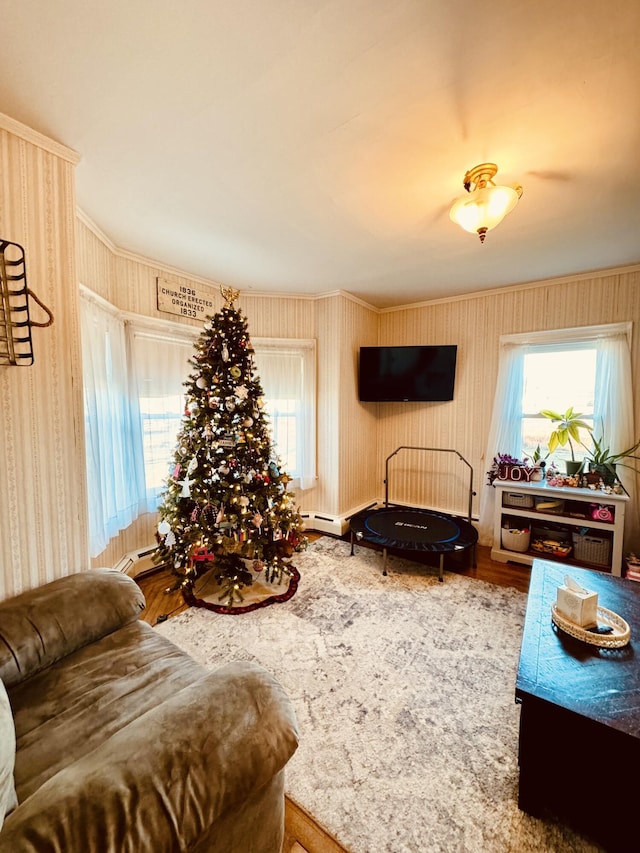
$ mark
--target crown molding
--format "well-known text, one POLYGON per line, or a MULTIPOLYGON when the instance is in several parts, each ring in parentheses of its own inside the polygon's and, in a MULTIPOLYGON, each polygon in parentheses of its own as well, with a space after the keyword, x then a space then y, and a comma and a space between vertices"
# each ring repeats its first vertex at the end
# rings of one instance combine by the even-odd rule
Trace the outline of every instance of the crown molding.
POLYGON ((436 305, 482 298, 540 288, 551 287, 563 284, 632 273, 640 272, 640 264, 632 264, 626 266, 607 268, 587 272, 568 274, 564 276, 521 283, 483 290, 478 290, 466 293, 460 294, 398 306, 378 309, 381 314, 407 310, 412 310, 436 305))
POLYGON ((5 114, 0 113, 0 128, 76 166, 81 161, 81 155, 74 150, 56 141, 18 121, 5 114))
POLYGON ((114 254, 118 253, 117 247, 105 233, 100 228, 80 207, 76 206, 76 219, 91 231, 103 244, 106 248, 114 254))
MULTIPOLYGON (((377 314, 387 314, 407 310, 414 310, 441 304, 445 304, 551 286, 597 278, 603 278, 617 275, 640 272, 640 264, 633 264, 581 273, 481 290, 403 305, 384 308, 379 308, 346 291, 336 290, 316 294, 296 293, 280 291, 258 291, 250 288, 242 290, 243 296, 270 299, 291 299, 317 301, 339 297, 359 305, 377 314)), ((195 275, 183 270, 169 266, 155 260, 118 247, 107 237, 85 212, 77 208, 77 217, 115 256, 148 266, 166 275, 185 279, 211 287, 220 287, 220 282, 195 275)))
MULTIPOLYGON (((216 288, 222 286, 220 282, 195 275, 187 271, 170 266, 151 258, 118 247, 80 207, 76 207, 76 218, 91 231, 105 246, 114 256, 147 266, 166 275, 187 280, 207 286, 216 288)), ((259 291, 248 288, 242 290, 243 297, 251 297, 273 299, 280 299, 284 298, 313 301, 336 297, 341 297, 358 304, 377 313, 381 310, 373 306, 345 291, 338 290, 316 294, 295 293, 280 291, 259 291)))

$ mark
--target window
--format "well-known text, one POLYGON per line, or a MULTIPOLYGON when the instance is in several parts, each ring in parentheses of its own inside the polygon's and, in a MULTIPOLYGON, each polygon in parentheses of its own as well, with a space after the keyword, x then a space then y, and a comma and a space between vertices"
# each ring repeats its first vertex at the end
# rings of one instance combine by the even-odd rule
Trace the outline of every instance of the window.
POLYGON ((303 489, 311 488, 315 484, 316 436, 316 425, 315 342, 311 340, 277 340, 257 339, 252 341, 254 347, 257 374, 260 378, 265 397, 265 407, 269 415, 275 448, 287 472, 292 478, 292 487, 303 489))
MULTIPOLYGON (((499 452, 520 458, 539 443, 544 450, 546 430, 554 429, 552 423, 543 424, 539 412, 541 408, 557 408, 563 412, 570 406, 592 418, 596 435, 605 436, 608 447, 625 449, 634 443, 633 405, 630 353, 631 322, 615 324, 503 336, 500 340, 500 357, 492 416, 484 459, 486 471, 490 468, 492 460, 499 452)), ((481 492, 479 534, 480 544, 491 544, 494 500, 495 490, 485 484, 481 492)), ((635 478, 622 471, 620 476, 632 499, 635 494, 635 478)), ((635 535, 636 520, 625 527, 625 538, 635 535)))
MULTIPOLYGON (((98 556, 117 533, 130 525, 141 512, 156 510, 169 472, 185 406, 183 385, 191 368, 189 362, 199 329, 124 313, 81 286, 85 420, 91 556, 98 556)), ((315 342, 311 340, 291 340, 253 339, 257 372, 264 391, 266 408, 270 418, 275 448, 292 480, 291 487, 305 489, 314 486, 316 473, 315 342)))
MULTIPOLYGON (((573 343, 568 345, 555 344, 532 346, 523 355, 523 379, 521 456, 531 457, 538 446, 545 454, 550 434, 556 425, 539 413, 544 409, 564 413, 570 406, 582 415, 582 419, 593 426, 596 376, 596 350, 595 341, 573 343)), ((555 450, 554 458, 561 460, 571 458, 571 448, 565 447, 555 450)), ((574 457, 580 461, 586 452, 584 447, 574 445, 574 457)))
MULTIPOLYGON (((189 362, 197 332, 179 326, 180 338, 141 327, 141 317, 129 322, 133 372, 137 387, 142 434, 148 512, 156 509, 170 469, 177 434, 180 428, 185 408, 184 383, 191 369, 189 362)), ((274 445, 286 471, 292 478, 292 486, 304 489, 313 486, 315 479, 315 346, 313 341, 299 341, 258 339, 252 342, 255 352, 256 370, 264 390, 265 408, 269 415, 274 445)))

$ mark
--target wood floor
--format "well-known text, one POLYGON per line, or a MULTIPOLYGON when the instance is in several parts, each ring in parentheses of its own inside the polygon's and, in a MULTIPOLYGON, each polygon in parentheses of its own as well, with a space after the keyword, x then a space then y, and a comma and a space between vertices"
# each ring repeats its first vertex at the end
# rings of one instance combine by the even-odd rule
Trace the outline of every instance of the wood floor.
MULTIPOLYGON (((285 806, 285 838, 282 853, 349 853, 323 830, 308 813, 287 798, 285 806)), ((470 577, 503 586, 512 586, 523 592, 528 592, 530 573, 529 567, 513 563, 506 564, 493 561, 490 557, 490 547, 477 546, 477 564, 475 568, 467 566, 466 554, 457 560, 445 561, 445 583, 447 570, 470 577)), ((141 617, 152 626, 188 609, 179 590, 175 590, 175 579, 169 570, 160 569, 136 579, 146 598, 147 605, 141 617)), ((437 565, 430 554, 415 561, 432 566, 437 565)), ((306 532, 310 542, 324 535, 306 532)), ((370 546, 358 543, 357 548, 370 546)), ((401 552, 392 552, 404 556, 401 552)))

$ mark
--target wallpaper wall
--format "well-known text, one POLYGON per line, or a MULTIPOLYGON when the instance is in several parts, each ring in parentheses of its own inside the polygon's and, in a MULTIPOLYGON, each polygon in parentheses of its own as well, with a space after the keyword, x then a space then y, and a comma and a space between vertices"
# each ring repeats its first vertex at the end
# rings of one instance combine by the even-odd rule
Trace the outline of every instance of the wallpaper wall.
MULTIPOLYGON (((384 311, 380 324, 381 344, 410 343, 459 344, 455 399, 448 403, 408 404, 383 404, 385 409, 378 419, 379 462, 399 444, 456 448, 473 465, 478 494, 486 479, 485 473, 490 466, 484 456, 498 367, 498 343, 501 335, 548 329, 558 329, 632 320, 634 324, 632 352, 636 433, 640 431, 640 267, 599 275, 583 276, 528 286, 514 287, 448 300, 441 300, 419 306, 384 311)), ((435 464, 436 454, 407 454, 407 465, 398 465, 396 498, 422 505, 465 510, 466 473, 460 482, 459 474, 465 467, 448 460, 446 464, 435 464)), ((479 499, 474 498, 474 513, 478 511, 479 499)))
MULTIPOLYGON (((248 317, 250 335, 254 338, 312 338, 316 340, 318 401, 317 406, 317 486, 297 494, 301 511, 332 518, 370 501, 375 489, 375 465, 371 464, 376 448, 376 420, 373 412, 364 410, 357 400, 356 358, 359 346, 377 341, 379 313, 345 294, 335 293, 319 298, 256 295, 244 290, 236 304, 248 317), (370 451, 363 466, 353 452, 353 446, 363 447, 370 451)), ((198 327, 200 322, 161 311, 157 308, 157 277, 167 279, 178 286, 205 285, 210 288, 215 312, 224 305, 218 284, 189 276, 117 249, 84 214, 79 212, 77 230, 79 281, 123 311, 198 327)), ((133 525, 110 542, 106 550, 92 561, 93 566, 114 565, 124 554, 154 542, 156 514, 142 516, 133 525)))
MULTIPOLYGON (((0 422, 0 467, 3 475, 0 491, 0 596, 4 597, 87 566, 87 528, 84 435, 75 244, 75 207, 74 170, 78 155, 4 116, 0 116, 0 237, 25 247, 27 284, 53 313, 53 326, 33 330, 34 364, 30 366, 0 366, 0 398, 3 407, 0 422)), ((37 322, 47 320, 42 311, 31 301, 31 318, 37 322)))
MULTIPOLYGON (((483 459, 497 372, 499 335, 637 319, 640 269, 508 288, 379 312, 340 293, 320 299, 257 296, 243 292, 239 304, 248 316, 251 334, 257 337, 314 337, 317 341, 318 369, 318 487, 300 496, 304 510, 343 516, 384 494, 384 459, 400 446, 455 449, 472 465, 474 491, 473 512, 478 513, 480 492, 488 466, 483 459), (455 400, 445 403, 359 404, 357 397, 357 356, 359 346, 377 344, 458 344, 458 358, 455 400)), ((156 276, 168 276, 178 285, 198 281, 109 248, 104 252, 108 240, 88 224, 78 229, 80 280, 123 309, 147 316, 168 317, 156 308, 156 276)), ((469 470, 456 456, 426 451, 404 451, 390 461, 390 499, 465 513, 468 507, 469 470)), ((633 341, 634 364, 640 363, 637 334, 633 341)), ((640 424, 639 393, 635 388, 636 422, 640 424)), ((212 289, 217 308, 223 304, 217 289, 212 289)), ((196 322, 171 316, 177 322, 196 322)), ((118 551, 122 543, 113 543, 113 550, 118 551)))
MULTIPOLYGON (((247 316, 252 337, 313 338, 317 341, 318 435, 317 487, 298 494, 301 509, 321 517, 344 517, 384 495, 384 459, 400 446, 456 449, 472 464, 475 488, 480 492, 488 465, 483 457, 497 373, 498 339, 503 334, 630 320, 634 322, 633 350, 635 421, 640 430, 640 266, 380 311, 342 292, 315 298, 242 293, 238 303, 247 316), (455 343, 459 346, 455 400, 447 403, 403 404, 358 403, 357 395, 357 358, 359 346, 380 344, 455 343)), ((156 279, 159 275, 178 284, 201 283, 211 285, 217 311, 223 304, 216 282, 206 282, 119 249, 75 207, 74 170, 78 155, 0 115, 0 236, 26 246, 29 284, 54 313, 53 327, 33 330, 36 356, 34 367, 0 367, 0 393, 4 408, 0 428, 0 460, 5 478, 0 494, 0 598, 88 566, 88 555, 78 283, 83 284, 124 311, 168 319, 156 306, 156 279)), ((425 451, 404 451, 391 460, 390 499, 466 513, 468 473, 454 455, 425 451)), ((128 551, 152 543, 156 518, 144 515, 112 542, 91 565, 113 565, 128 551)), ((175 322, 194 322, 171 315, 175 322)))

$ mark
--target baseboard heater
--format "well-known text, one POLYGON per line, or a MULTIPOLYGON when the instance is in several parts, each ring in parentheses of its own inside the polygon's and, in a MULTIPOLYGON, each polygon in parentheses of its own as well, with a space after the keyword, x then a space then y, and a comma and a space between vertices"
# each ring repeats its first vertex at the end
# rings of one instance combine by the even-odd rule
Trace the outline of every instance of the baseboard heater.
POLYGON ((163 567, 164 564, 152 562, 152 554, 156 551, 157 545, 153 544, 130 552, 124 555, 117 564, 113 566, 113 569, 128 575, 129 577, 136 578, 155 571, 163 567))
POLYGON ((300 514, 306 529, 338 536, 342 536, 348 531, 349 527, 348 518, 328 515, 319 513, 309 512, 301 512, 300 514))

